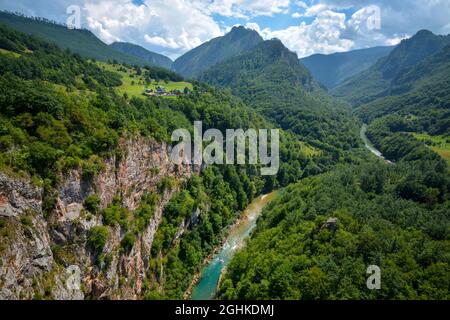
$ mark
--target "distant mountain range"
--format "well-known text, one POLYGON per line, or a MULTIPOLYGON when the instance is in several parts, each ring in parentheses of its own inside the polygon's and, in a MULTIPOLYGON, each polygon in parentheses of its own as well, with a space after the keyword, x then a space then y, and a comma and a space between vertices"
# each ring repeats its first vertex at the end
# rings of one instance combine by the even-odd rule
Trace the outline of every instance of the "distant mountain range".
POLYGON ((203 71, 216 64, 229 58, 250 50, 263 41, 262 37, 254 30, 247 29, 241 26, 242 27, 235 27, 228 33, 224 36, 213 39, 186 53, 177 59, 173 65, 173 69, 177 72, 186 77, 193 77, 198 75, 203 71))
POLYGON ((450 36, 438 36, 427 30, 422 30, 411 38, 403 41, 387 56, 381 59, 374 65, 367 70, 345 81, 332 90, 332 94, 349 102, 354 106, 358 106, 390 95, 403 93, 409 90, 414 82, 425 76, 424 70, 416 70, 418 64, 423 62, 427 58, 438 52, 450 44, 450 36))
POLYGON ((36 36, 48 41, 55 43, 62 49, 69 49, 73 52, 85 57, 103 61, 115 60, 132 65, 138 65, 143 66, 149 64, 170 69, 172 62, 170 59, 162 55, 151 52, 141 47, 135 45, 124 43, 116 43, 109 46, 96 37, 93 33, 87 30, 73 30, 69 29, 65 26, 43 19, 31 18, 14 14, 7 12, 0 12, 0 23, 1 23, 25 33, 36 36))
POLYGON ((331 90, 333 88, 343 81, 369 68, 376 63, 379 59, 388 55, 394 47, 374 47, 372 48, 357 50, 341 53, 330 54, 330 55, 317 54, 304 58, 300 59, 301 63, 307 67, 314 77, 317 80, 331 90))
POLYGON ((140 46, 134 44, 122 42, 116 42, 110 45, 114 49, 121 52, 143 60, 147 62, 147 63, 151 65, 158 66, 168 69, 172 68, 173 61, 169 58, 163 55, 156 53, 150 51, 140 46))

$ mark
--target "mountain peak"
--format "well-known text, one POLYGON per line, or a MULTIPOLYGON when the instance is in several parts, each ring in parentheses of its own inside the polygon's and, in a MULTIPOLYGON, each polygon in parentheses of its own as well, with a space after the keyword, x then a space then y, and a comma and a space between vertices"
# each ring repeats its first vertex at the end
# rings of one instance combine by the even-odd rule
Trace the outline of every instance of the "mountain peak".
POLYGON ((426 29, 421 29, 423 30, 418 31, 414 37, 412 38, 416 37, 420 37, 427 36, 425 37, 432 36, 437 36, 434 33, 426 29))
POLYGON ((247 28, 245 26, 239 25, 241 26, 234 26, 229 33, 228 33, 224 36, 225 38, 238 39, 247 37, 253 40, 259 41, 263 41, 262 37, 261 37, 257 31, 253 29, 247 28))
POLYGON ((235 32, 243 30, 251 30, 249 29, 248 29, 244 26, 242 25, 238 25, 240 26, 236 26, 232 27, 231 31, 229 32, 235 32))
POLYGON ((239 55, 252 49, 260 43, 264 41, 257 31, 241 26, 237 26, 232 28, 230 32, 221 37, 216 38, 211 40, 188 52, 176 60, 173 66, 177 72, 187 77, 192 77, 198 75, 203 71, 214 65, 232 57, 239 55))
POLYGON ((282 42, 282 41, 276 38, 272 38, 274 39, 267 40, 260 44, 259 46, 262 51, 266 56, 270 56, 274 59, 281 58, 285 59, 288 63, 293 64, 298 64, 298 57, 296 53, 289 50, 282 42))

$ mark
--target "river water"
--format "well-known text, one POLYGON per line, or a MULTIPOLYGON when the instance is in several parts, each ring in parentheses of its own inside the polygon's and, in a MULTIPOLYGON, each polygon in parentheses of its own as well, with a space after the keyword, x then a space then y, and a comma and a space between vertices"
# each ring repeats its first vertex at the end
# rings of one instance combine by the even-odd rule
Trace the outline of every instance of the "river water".
POLYGON ((236 252, 245 245, 245 241, 250 235, 253 229, 255 228, 257 220, 265 206, 274 198, 276 193, 275 192, 270 194, 262 196, 254 200, 246 209, 242 214, 240 220, 231 230, 222 248, 202 270, 200 279, 196 286, 193 289, 191 297, 192 300, 209 300, 214 299, 217 291, 217 287, 222 273, 229 263, 236 252))
POLYGON ((361 129, 360 136, 361 134, 361 139, 364 141, 365 145, 366 148, 378 157, 383 159, 384 161, 384 158, 381 152, 374 147, 368 138, 366 134, 367 132, 367 124, 364 124, 361 129))
POLYGON ((392 162, 386 159, 380 151, 375 148, 368 138, 366 132, 367 134, 367 124, 364 124, 361 129, 360 134, 362 140, 364 141, 365 145, 366 148, 378 157, 383 160, 387 163, 389 164, 393 164, 392 162))

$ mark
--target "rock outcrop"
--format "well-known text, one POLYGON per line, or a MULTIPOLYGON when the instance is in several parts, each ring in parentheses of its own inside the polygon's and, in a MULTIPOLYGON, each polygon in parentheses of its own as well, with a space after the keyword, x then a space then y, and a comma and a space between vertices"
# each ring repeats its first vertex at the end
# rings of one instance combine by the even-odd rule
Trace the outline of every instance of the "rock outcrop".
POLYGON ((89 214, 84 208, 83 203, 89 195, 96 194, 100 198, 101 208, 106 208, 119 194, 123 206, 132 212, 138 208, 142 197, 147 191, 158 192, 159 183, 168 177, 180 181, 201 170, 190 165, 176 165, 170 162, 170 147, 164 143, 157 143, 144 138, 136 138, 123 141, 120 146, 121 154, 112 156, 104 161, 104 170, 94 178, 84 179, 82 169, 65 172, 55 194, 56 208, 46 215, 43 210, 44 188, 33 185, 30 179, 13 177, 0 173, 0 299, 25 299, 40 298, 63 299, 82 299, 87 297, 95 299, 138 299, 142 292, 142 287, 147 275, 149 260, 154 237, 162 220, 164 208, 179 187, 176 186, 161 193, 153 217, 144 230, 137 236, 133 246, 127 253, 120 249, 125 232, 120 226, 109 227, 109 237, 102 253, 102 262, 92 251, 87 244, 89 232, 93 227, 102 226, 102 216, 89 214))

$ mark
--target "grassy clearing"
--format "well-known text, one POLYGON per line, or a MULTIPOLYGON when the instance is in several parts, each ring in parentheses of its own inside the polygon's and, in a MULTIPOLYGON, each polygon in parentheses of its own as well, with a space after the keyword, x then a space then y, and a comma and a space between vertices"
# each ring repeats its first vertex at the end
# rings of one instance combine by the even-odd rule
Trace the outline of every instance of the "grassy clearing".
POLYGON ((175 82, 167 81, 154 82, 150 84, 146 84, 144 76, 137 76, 135 68, 128 68, 118 65, 115 66, 107 63, 98 62, 99 65, 105 70, 117 73, 121 75, 123 84, 117 89, 120 94, 126 94, 131 97, 134 96, 142 96, 146 89, 152 89, 155 91, 160 86, 164 87, 166 91, 177 90, 183 91, 186 87, 191 90, 193 88, 191 83, 185 82, 175 82))
POLYGON ((443 157, 450 165, 450 137, 442 136, 431 136, 427 134, 421 134, 413 133, 414 137, 420 141, 422 141, 434 151, 443 157))
POLYGON ((15 58, 19 58, 22 56, 18 53, 14 52, 0 48, 0 54, 15 58))
POLYGON ((300 142, 302 152, 308 157, 312 157, 319 156, 321 153, 321 151, 312 147, 304 142, 300 142))

